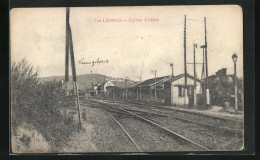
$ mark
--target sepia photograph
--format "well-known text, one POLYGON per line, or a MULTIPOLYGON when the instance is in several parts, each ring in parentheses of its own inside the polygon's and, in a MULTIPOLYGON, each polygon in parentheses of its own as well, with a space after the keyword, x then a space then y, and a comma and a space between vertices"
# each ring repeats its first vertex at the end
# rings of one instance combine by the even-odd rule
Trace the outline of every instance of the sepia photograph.
POLYGON ((164 152, 233 151, 244 151, 244 85, 243 42, 243 9, 238 5, 179 5, 177 6, 143 6, 95 7, 13 8, 10 12, 10 125, 10 152, 14 154, 47 153, 116 153, 133 152, 137 153, 164 152))

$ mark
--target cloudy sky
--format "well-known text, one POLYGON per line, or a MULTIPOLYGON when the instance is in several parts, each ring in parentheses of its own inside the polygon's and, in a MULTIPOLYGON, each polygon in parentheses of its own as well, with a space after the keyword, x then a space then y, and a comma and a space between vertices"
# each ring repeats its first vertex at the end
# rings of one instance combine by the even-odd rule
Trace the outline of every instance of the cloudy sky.
MULTIPOLYGON (((202 62, 202 50, 199 46, 204 45, 204 17, 207 18, 208 62, 209 75, 215 74, 216 71, 222 68, 227 68, 228 74, 233 74, 234 70, 231 57, 234 52, 238 55, 237 70, 238 77, 243 77, 243 30, 242 9, 238 6, 218 5, 220 6, 188 6, 134 7, 100 7, 70 8, 70 23, 72 32, 77 74, 82 74, 97 73, 117 77, 129 77, 136 81, 141 74, 144 80, 154 76, 151 70, 157 70, 157 76, 163 76, 171 74, 170 62, 174 64, 174 75, 181 74, 184 72, 184 54, 183 43, 184 15, 187 15, 187 63, 193 62, 193 43, 197 43, 199 47, 196 50, 196 60, 198 63, 202 62), (96 61, 99 57, 99 60, 108 60, 108 63, 96 64, 92 67, 89 63, 84 65, 79 63, 80 59, 86 62, 96 61), (108 19, 121 19, 121 22, 104 22, 108 19), (152 19, 158 20, 153 22, 146 22, 145 19, 152 19), (130 22, 137 19, 142 21, 130 22)), ((65 34, 66 8, 20 8, 11 10, 10 18, 11 26, 11 61, 18 61, 25 57, 32 64, 39 67, 41 77, 47 76, 64 75, 65 65, 65 34)), ((200 78, 202 65, 197 65, 197 74, 200 78)), ((188 73, 193 74, 193 65, 188 65, 188 73)))

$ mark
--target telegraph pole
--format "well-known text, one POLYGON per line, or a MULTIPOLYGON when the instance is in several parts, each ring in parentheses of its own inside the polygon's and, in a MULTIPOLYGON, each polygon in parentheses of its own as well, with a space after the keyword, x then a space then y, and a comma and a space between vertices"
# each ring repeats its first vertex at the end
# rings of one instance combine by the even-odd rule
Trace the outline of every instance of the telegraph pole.
POLYGON ((69 8, 66 8, 66 38, 65 53, 65 82, 68 82, 69 80, 69 18, 70 12, 69 8))
POLYGON ((201 81, 203 78, 203 87, 202 91, 203 99, 203 104, 205 104, 205 98, 206 100, 205 95, 205 85, 206 87, 205 82, 205 56, 204 52, 205 48, 205 45, 202 45, 201 47, 203 50, 203 65, 202 70, 201 81))
POLYGON ((155 72, 155 103, 157 98, 156 87, 157 89, 156 82, 156 69, 155 72))
MULTIPOLYGON (((139 78, 139 84, 140 82, 139 87, 139 98, 138 95, 138 88, 135 90, 137 90, 137 99, 140 99, 141 101, 141 87, 142 79, 141 81, 142 77, 140 76, 136 77, 139 78)), ((138 85, 136 86, 138 87, 138 85)))
POLYGON ((114 100, 115 96, 114 91, 115 86, 114 85, 112 89, 113 95, 112 94, 114 100))
POLYGON ((154 87, 155 91, 154 95, 156 96, 154 98, 155 102, 157 98, 156 89, 156 70, 151 71, 155 74, 155 83, 154 87))
POLYGON ((127 78, 126 76, 125 85, 125 97, 127 100, 127 86, 128 88, 127 83, 127 78))
POLYGON ((138 91, 138 86, 137 84, 136 93, 136 100, 140 99, 139 98, 138 91))
POLYGON ((73 86, 76 97, 76 105, 78 109, 78 115, 79 123, 79 127, 82 128, 81 122, 80 107, 79 101, 78 88, 76 75, 76 71, 74 55, 73 42, 72 38, 72 34, 69 22, 69 15, 70 11, 69 8, 66 8, 66 45, 65 58, 66 56, 65 63, 65 81, 68 81, 68 69, 69 55, 70 53, 71 62, 72 72, 73 82, 73 86))
POLYGON ((184 99, 184 103, 186 106, 187 92, 187 74, 186 59, 186 16, 185 14, 184 25, 184 72, 185 76, 184 74, 185 78, 185 88, 184 99))
POLYGON ((141 101, 141 92, 142 88, 141 90, 142 77, 140 75, 140 94, 139 92, 140 99, 141 101))
POLYGON ((210 105, 210 98, 209 89, 208 74, 208 66, 207 51, 207 38, 206 33, 207 35, 206 26, 206 17, 204 17, 205 31, 205 53, 206 67, 206 104, 207 106, 210 105))
POLYGON ((194 53, 194 107, 197 106, 197 102, 196 87, 196 59, 195 52, 195 48, 197 48, 197 44, 194 43, 193 45, 194 53))
POLYGON ((170 65, 172 69, 172 77, 174 77, 174 72, 173 67, 173 63, 170 63, 170 65))
POLYGON ((113 90, 113 99, 115 99, 115 90, 117 82, 117 79, 114 83, 113 90))
POLYGON ((71 42, 70 42, 71 62, 72 70, 74 86, 76 97, 76 104, 78 108, 78 116, 80 128, 82 128, 81 122, 80 107, 79 101, 78 88, 76 76, 75 60, 74 57, 74 51, 73 47, 72 34, 70 26, 69 25, 70 37, 71 42))

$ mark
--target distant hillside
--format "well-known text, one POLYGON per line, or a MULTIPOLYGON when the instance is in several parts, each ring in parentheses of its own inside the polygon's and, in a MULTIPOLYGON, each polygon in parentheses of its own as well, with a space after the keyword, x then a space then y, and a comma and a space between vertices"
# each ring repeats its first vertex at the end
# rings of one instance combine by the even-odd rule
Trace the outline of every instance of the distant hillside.
MULTIPOLYGON (((100 74, 86 74, 82 75, 78 75, 77 78, 78 85, 79 89, 84 89, 91 88, 93 83, 93 85, 100 83, 103 83, 109 81, 110 81, 116 85, 114 86, 121 87, 125 87, 125 78, 108 77, 108 76, 100 74)), ((64 80, 64 76, 52 76, 48 77, 40 77, 40 83, 44 82, 45 81, 52 81, 54 80, 59 81, 64 80)), ((132 80, 128 79, 128 86, 131 86, 138 83, 132 80)), ((69 81, 72 82, 72 76, 69 76, 69 81)))

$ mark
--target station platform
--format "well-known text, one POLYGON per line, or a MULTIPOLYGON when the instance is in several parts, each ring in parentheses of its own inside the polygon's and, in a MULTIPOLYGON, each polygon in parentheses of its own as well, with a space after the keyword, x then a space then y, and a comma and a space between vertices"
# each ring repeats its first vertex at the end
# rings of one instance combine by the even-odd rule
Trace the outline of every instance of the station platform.
POLYGON ((229 120, 234 120, 243 122, 244 120, 244 112, 242 111, 237 111, 237 113, 234 112, 236 111, 231 109, 228 111, 222 111, 223 107, 217 106, 212 106, 208 109, 199 106, 195 108, 194 107, 186 106, 159 106, 161 107, 170 109, 178 111, 187 112, 198 114, 205 115, 213 117, 226 119, 229 120))

